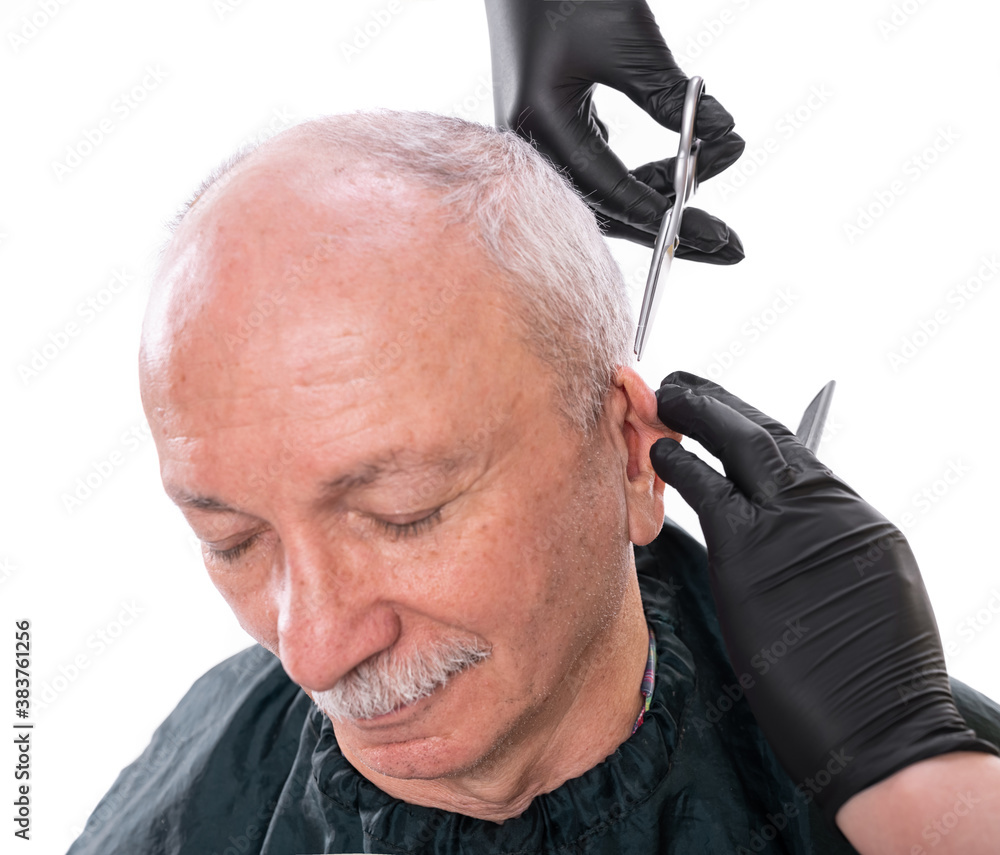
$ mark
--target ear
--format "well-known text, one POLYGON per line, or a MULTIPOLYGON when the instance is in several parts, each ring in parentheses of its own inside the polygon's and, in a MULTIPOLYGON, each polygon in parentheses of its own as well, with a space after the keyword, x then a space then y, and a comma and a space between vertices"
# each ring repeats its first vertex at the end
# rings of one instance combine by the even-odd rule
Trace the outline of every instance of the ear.
POLYGON ((655 393, 645 383, 635 370, 629 367, 619 367, 612 390, 611 416, 616 442, 627 460, 623 472, 630 541, 637 545, 645 545, 655 538, 663 527, 665 483, 654 473, 649 454, 651 445, 665 436, 679 441, 683 438, 658 420, 655 393), (617 442, 620 431, 621 443, 617 442))

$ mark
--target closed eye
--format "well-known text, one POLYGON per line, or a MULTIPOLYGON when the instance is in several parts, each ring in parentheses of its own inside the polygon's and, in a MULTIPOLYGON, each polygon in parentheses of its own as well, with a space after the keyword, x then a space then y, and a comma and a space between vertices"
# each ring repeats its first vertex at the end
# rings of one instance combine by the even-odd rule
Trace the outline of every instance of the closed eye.
POLYGON ((255 533, 245 540, 233 547, 224 550, 220 550, 205 544, 204 548, 211 558, 220 560, 229 563, 234 563, 251 548, 259 536, 259 533, 255 533))
MULTIPOLYGON (((376 524, 385 531, 395 540, 415 536, 431 528, 441 520, 443 506, 435 509, 424 517, 410 522, 401 524, 375 518, 376 524)), ((260 533, 255 533, 235 546, 223 550, 204 544, 204 549, 213 560, 219 560, 226 563, 235 563, 254 545, 260 533)))
POLYGON ((424 517, 404 524, 394 523, 376 518, 376 523, 381 527, 394 539, 398 539, 417 535, 432 527, 441 520, 443 506, 437 508, 424 517))

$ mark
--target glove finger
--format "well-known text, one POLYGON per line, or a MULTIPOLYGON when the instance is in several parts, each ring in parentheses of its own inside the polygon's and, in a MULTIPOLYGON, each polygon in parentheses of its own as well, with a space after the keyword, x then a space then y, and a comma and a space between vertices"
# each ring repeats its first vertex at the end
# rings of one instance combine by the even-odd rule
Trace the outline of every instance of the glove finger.
MULTIPOLYGON (((722 264, 731 264, 742 260, 744 256, 742 244, 738 236, 721 220, 698 208, 685 206, 679 235, 680 241, 676 257, 722 264), (710 259, 705 256, 717 256, 710 259)), ((640 169, 644 170, 642 176, 635 174, 645 184, 647 176, 655 182, 662 181, 664 172, 671 168, 672 159, 644 165, 640 169)), ((648 245, 652 246, 656 236, 654 231, 652 240, 648 245)), ((611 236, 623 236, 611 233, 609 228, 607 233, 611 236)), ((654 191, 661 189, 652 184, 654 191)))
POLYGON ((649 186, 668 200, 672 207, 675 196, 674 179, 674 171, 676 160, 676 155, 664 159, 647 163, 632 170, 632 174, 636 179, 649 186))
POLYGON ((733 116, 725 109, 717 99, 707 93, 702 95, 695 116, 695 137, 707 141, 721 140, 730 135, 733 130, 735 123, 733 116))
POLYGON ((596 214, 599 225, 605 237, 610 237, 628 240, 652 249, 655 243, 655 233, 644 231, 599 214, 596 214))
POLYGON ((768 431, 744 415, 718 400, 698 393, 683 385, 672 385, 668 383, 661 386, 656 392, 658 417, 666 425, 700 442, 707 450, 721 461, 728 477, 747 498, 762 495, 771 496, 790 483, 793 474, 774 439, 768 431))
POLYGON ((696 175, 696 182, 702 182, 709 179, 723 171, 737 161, 744 151, 746 143, 742 137, 734 132, 729 133, 715 140, 703 141, 698 156, 696 175))
MULTIPOLYGON (((698 158, 696 178, 698 182, 706 180, 723 171, 739 158, 745 147, 745 142, 738 134, 732 133, 717 141, 703 143, 698 158)), ((640 181, 651 187, 666 198, 673 200, 675 193, 674 175, 676 156, 673 156, 644 164, 632 170, 632 174, 640 181)))
MULTIPOLYGON (((628 69, 629 73, 612 84, 626 95, 661 125, 672 131, 679 132, 681 128, 688 78, 682 73, 665 77, 654 72, 641 76, 628 69)), ((735 124, 733 116, 712 96, 703 93, 695 115, 694 136, 706 142, 720 141, 732 134, 735 124)))
POLYGON ((825 469, 812 452, 803 445, 793 431, 772 417, 760 411, 717 384, 704 378, 682 371, 676 371, 664 378, 663 385, 681 386, 700 396, 707 396, 726 405, 761 427, 773 437, 786 461, 805 466, 819 466, 825 469))
POLYGON ((742 244, 737 235, 730 231, 730 242, 719 250, 712 253, 704 253, 686 246, 682 243, 675 253, 675 257, 698 262, 719 265, 731 265, 742 261, 745 256, 742 244))
MULTIPOLYGON (((716 240, 700 241, 700 236, 692 231, 699 227, 697 215, 693 224, 688 224, 688 211, 699 210, 688 208, 682 221, 681 232, 681 241, 675 254, 677 258, 704 263, 723 265, 736 264, 744 258, 743 245, 738 235, 729 228, 726 242, 720 243, 716 240), (690 246, 691 241, 698 242, 714 251, 706 251, 690 246)), ((627 225, 605 215, 595 212, 599 224, 605 236, 625 239, 652 249, 655 242, 656 230, 646 231, 627 225)))
POLYGON ((675 254, 677 258, 684 258, 718 264, 732 264, 741 261, 744 257, 743 245, 738 236, 721 220, 698 208, 685 206, 681 223, 678 248, 675 254))
POLYGON ((700 253, 713 254, 719 251, 729 243, 729 230, 727 225, 721 220, 698 208, 684 207, 679 236, 680 240, 680 245, 700 253))
POLYGON ((755 408, 713 381, 685 371, 675 371, 663 378, 661 385, 666 385, 683 387, 700 396, 708 396, 724 404, 767 430, 774 437, 794 437, 793 432, 783 424, 755 408))
POLYGON ((720 506, 728 506, 734 511, 740 507, 744 501, 732 483, 695 455, 685 449, 675 440, 668 438, 660 438, 650 448, 650 459, 655 472, 665 483, 674 488, 699 516, 707 539, 710 527, 708 523, 720 506))

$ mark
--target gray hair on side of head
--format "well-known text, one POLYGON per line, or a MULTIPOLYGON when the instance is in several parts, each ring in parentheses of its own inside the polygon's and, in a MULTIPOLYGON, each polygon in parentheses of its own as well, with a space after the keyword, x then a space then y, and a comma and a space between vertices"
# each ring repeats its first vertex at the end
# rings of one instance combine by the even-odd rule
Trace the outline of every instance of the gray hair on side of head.
MULTIPOLYGON (((560 398, 559 409, 574 427, 588 434, 597 424, 618 367, 632 364, 630 341, 633 326, 630 299, 622 276, 591 211, 568 180, 528 143, 511 132, 433 113, 375 110, 316 118, 286 131, 311 136, 335 149, 347 150, 358 163, 376 165, 404 179, 411 179, 435 193, 448 221, 469 224, 486 255, 504 275, 500 286, 508 289, 514 316, 523 328, 527 347, 553 370, 560 398)), ((254 151, 243 150, 201 184, 195 200, 254 151)))

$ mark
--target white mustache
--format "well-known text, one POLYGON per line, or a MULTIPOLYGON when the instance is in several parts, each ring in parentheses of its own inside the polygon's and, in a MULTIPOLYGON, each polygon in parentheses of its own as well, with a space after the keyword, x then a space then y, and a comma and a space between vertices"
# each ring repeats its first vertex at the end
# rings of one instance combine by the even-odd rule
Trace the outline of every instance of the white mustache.
POLYGON ((444 639, 421 649, 403 659, 391 648, 376 654, 363 662, 341 679, 332 689, 313 693, 313 700, 329 717, 336 719, 366 719, 389 713, 396 709, 413 703, 429 695, 437 688, 444 685, 451 676, 488 658, 492 652, 475 641, 444 639))

